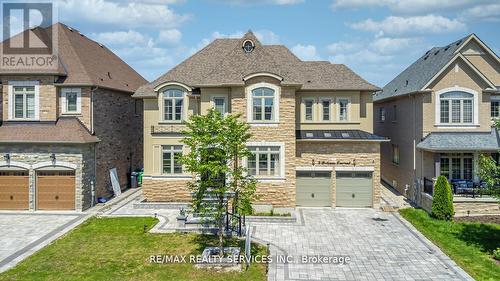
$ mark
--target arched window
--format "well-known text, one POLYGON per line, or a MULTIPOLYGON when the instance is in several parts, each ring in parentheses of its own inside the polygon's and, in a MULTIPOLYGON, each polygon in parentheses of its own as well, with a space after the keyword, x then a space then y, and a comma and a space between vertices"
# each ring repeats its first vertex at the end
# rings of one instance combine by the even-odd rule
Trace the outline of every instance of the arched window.
POLYGON ((183 116, 184 108, 184 92, 178 89, 168 89, 163 92, 163 113, 164 121, 181 121, 183 116))
POLYGON ((449 91, 451 92, 446 92, 439 95, 440 123, 443 124, 472 124, 474 121, 474 96, 473 94, 461 91, 449 91))
POLYGON ((275 96, 275 92, 272 88, 261 87, 252 90, 252 115, 254 121, 275 121, 274 111, 275 103, 274 105, 275 96))

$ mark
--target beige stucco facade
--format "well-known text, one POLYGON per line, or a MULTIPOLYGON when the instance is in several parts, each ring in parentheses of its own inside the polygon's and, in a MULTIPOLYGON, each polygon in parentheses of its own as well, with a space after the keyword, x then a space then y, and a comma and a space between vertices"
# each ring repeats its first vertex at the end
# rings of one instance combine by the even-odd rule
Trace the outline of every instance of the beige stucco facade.
MULTIPOLYGON (((213 97, 224 97, 228 101, 226 110, 233 114, 241 114, 241 120, 250 123, 252 137, 248 145, 268 144, 281 147, 283 151, 281 157, 283 172, 278 178, 258 178, 257 195, 254 204, 285 208, 296 207, 296 171, 302 169, 326 168, 332 170, 332 194, 335 194, 335 167, 354 168, 364 167, 373 173, 373 207, 379 206, 380 158, 380 142, 325 141, 321 142, 301 141, 296 140, 296 130, 304 129, 313 130, 363 130, 369 133, 373 132, 371 92, 357 91, 302 91, 296 86, 286 85, 276 78, 265 76, 258 76, 247 80, 242 86, 214 87, 201 87, 197 96, 191 94, 188 89, 182 89, 187 95, 183 99, 187 104, 186 119, 192 114, 203 114, 213 106, 213 97), (272 122, 264 123, 253 122, 248 115, 251 109, 250 90, 258 86, 275 88, 277 99, 276 119, 272 122), (332 121, 312 123, 303 121, 303 97, 312 98, 318 102, 324 97, 332 100, 332 121), (349 120, 339 122, 336 118, 337 111, 335 101, 340 97, 349 99, 349 120), (339 164, 320 165, 312 163, 313 159, 317 162, 337 159, 339 164)), ((144 164, 143 195, 146 201, 190 202, 190 192, 186 185, 193 179, 191 175, 187 173, 168 175, 162 173, 162 146, 173 145, 182 145, 182 130, 186 127, 181 123, 165 122, 162 117, 162 92, 172 87, 179 89, 176 85, 166 86, 158 91, 157 98, 144 98, 144 164)), ((320 116, 319 104, 315 103, 313 113, 320 116)), ((331 207, 335 207, 335 197, 332 197, 331 207)))

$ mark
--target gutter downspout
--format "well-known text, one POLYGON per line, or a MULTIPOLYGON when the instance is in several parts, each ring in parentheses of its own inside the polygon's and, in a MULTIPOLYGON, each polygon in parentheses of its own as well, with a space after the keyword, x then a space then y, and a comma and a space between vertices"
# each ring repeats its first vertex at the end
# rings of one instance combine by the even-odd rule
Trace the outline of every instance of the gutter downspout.
MULTIPOLYGON (((96 149, 97 143, 93 143, 94 159, 94 178, 93 183, 91 187, 92 197, 92 201, 91 206, 94 206, 97 201, 96 198, 96 194, 95 190, 97 182, 97 177, 96 179, 97 171, 97 156, 96 149)), ((91 128, 90 130, 92 135, 95 135, 94 124, 94 92, 98 90, 100 88, 96 85, 94 89, 91 88, 90 104, 90 113, 91 123, 90 121, 91 128)))

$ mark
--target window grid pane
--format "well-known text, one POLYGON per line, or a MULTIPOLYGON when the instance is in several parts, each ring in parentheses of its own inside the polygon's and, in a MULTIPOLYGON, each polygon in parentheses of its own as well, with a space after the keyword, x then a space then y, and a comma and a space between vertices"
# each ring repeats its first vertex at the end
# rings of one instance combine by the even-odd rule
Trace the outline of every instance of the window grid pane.
POLYGON ((305 120, 310 121, 314 120, 313 119, 313 101, 311 100, 306 100, 305 103, 305 120))
POLYGON ((441 162, 440 165, 441 171, 440 169, 440 174, 444 176, 449 179, 450 179, 450 171, 449 162, 449 158, 441 158, 440 161, 441 162))
POLYGON ((172 119, 173 115, 173 101, 170 99, 166 99, 165 102, 165 110, 164 108, 165 116, 165 120, 174 120, 172 119))
POLYGON ((328 100, 323 100, 322 103, 322 107, 323 121, 329 121, 330 119, 330 101, 328 100))
POLYGON ((16 94, 15 97, 15 106, 14 104, 15 110, 15 118, 24 118, 24 95, 20 94, 16 94))
POLYGON ((471 180, 473 176, 473 167, 472 158, 463 158, 463 167, 464 179, 469 180, 471 180))
POLYGON ((449 123, 449 100, 441 100, 440 103, 440 122, 443 123, 449 123))
POLYGON ((459 158, 453 158, 451 159, 452 163, 452 179, 460 179, 461 177, 461 159, 459 158))
POLYGON ((214 106, 215 110, 221 113, 222 114, 226 113, 225 107, 225 99, 223 98, 214 98, 213 103, 214 101, 214 106))
MULTIPOLYGON (((347 114, 348 100, 342 99, 343 100, 339 100, 339 120, 342 121, 346 121, 347 119, 347 114)), ((384 121, 385 119, 385 110, 384 112, 384 121)))
POLYGON ((463 100, 463 123, 472 123, 473 119, 473 115, 472 100, 463 100))
POLYGON ((460 123, 461 121, 461 104, 460 100, 452 100, 452 109, 451 107, 452 115, 452 123, 460 123))
POLYGON ((76 112, 77 110, 77 93, 66 93, 66 111, 69 112, 76 112))
POLYGON ((34 94, 26 94, 26 118, 31 118, 29 119, 35 118, 35 98, 34 94))
POLYGON ((273 120, 273 99, 271 98, 266 98, 264 99, 265 109, 265 120, 273 120))
POLYGON ((499 109, 500 105, 500 101, 492 101, 491 104, 491 116, 492 118, 496 118, 500 117, 500 111, 499 109))

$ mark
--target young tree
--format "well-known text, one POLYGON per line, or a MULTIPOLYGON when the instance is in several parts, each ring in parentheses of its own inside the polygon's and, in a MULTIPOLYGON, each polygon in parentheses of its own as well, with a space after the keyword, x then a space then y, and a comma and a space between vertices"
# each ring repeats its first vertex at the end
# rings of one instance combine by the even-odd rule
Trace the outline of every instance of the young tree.
POLYGON ((432 211, 432 216, 438 219, 443 220, 450 220, 453 218, 454 214, 453 197, 450 184, 445 176, 439 176, 435 185, 433 194, 432 211))
POLYGON ((246 173, 246 168, 240 165, 242 158, 252 155, 245 144, 251 137, 249 130, 249 125, 238 120, 239 115, 224 115, 211 108, 206 115, 192 115, 186 124, 187 128, 183 141, 189 148, 189 153, 182 156, 181 161, 187 170, 196 176, 195 180, 189 183, 189 187, 193 194, 192 208, 194 212, 212 220, 217 225, 219 238, 220 255, 223 255, 224 237, 224 220, 226 212, 226 204, 228 204, 228 192, 238 192, 238 202, 232 202, 240 206, 243 212, 248 212, 255 192, 256 182, 254 178, 246 173))
POLYGON ((490 155, 482 154, 479 157, 479 176, 481 180, 485 182, 486 186, 490 192, 495 197, 500 200, 500 167, 490 155))

